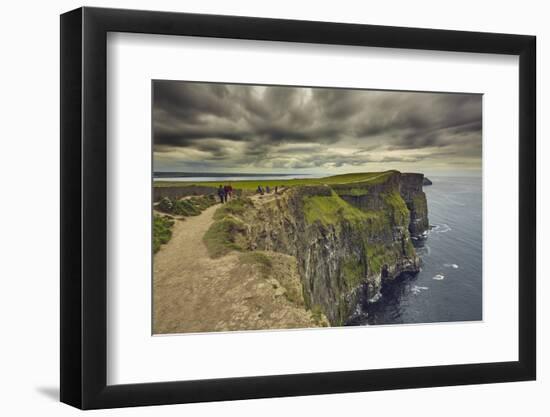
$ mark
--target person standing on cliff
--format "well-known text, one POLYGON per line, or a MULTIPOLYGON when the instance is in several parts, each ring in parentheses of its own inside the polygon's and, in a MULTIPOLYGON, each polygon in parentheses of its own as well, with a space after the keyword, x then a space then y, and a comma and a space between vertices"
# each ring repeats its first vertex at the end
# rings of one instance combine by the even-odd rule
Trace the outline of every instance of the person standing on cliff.
POLYGON ((226 185, 222 188, 224 188, 224 197, 226 203, 227 201, 230 196, 230 186, 228 185, 226 185))
POLYGON ((218 189, 218 195, 220 199, 220 203, 222 203, 223 205, 225 198, 226 200, 226 196, 224 188, 221 184, 218 189))

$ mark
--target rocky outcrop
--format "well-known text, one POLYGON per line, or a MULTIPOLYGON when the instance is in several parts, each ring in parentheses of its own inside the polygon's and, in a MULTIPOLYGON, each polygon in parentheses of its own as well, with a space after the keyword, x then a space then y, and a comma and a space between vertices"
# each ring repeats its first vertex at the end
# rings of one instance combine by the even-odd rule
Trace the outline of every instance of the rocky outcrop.
POLYGON ((384 281, 392 280, 406 272, 413 273, 419 271, 420 263, 411 240, 411 235, 421 234, 428 228, 426 197, 422 190, 423 174, 402 174, 396 171, 389 171, 364 182, 356 183, 293 187, 276 197, 257 199, 254 203, 254 210, 247 210, 243 219, 246 226, 246 249, 281 252, 296 258, 306 303, 309 308, 321 308, 332 325, 341 325, 350 316, 359 296, 364 292, 370 299, 378 293, 384 281))
POLYGON ((429 228, 427 202, 425 193, 423 191, 423 182, 424 178, 423 174, 411 173, 402 173, 400 179, 400 193, 410 212, 409 231, 413 237, 423 237, 429 228))

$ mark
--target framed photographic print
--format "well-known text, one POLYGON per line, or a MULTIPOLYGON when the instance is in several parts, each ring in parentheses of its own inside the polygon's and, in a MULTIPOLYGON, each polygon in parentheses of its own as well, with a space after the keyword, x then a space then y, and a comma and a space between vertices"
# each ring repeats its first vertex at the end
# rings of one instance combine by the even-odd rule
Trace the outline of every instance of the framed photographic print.
POLYGON ((61 401, 85 409, 531 380, 536 376, 535 257, 535 38, 530 36, 145 11, 82 8, 61 15, 61 257, 61 401))

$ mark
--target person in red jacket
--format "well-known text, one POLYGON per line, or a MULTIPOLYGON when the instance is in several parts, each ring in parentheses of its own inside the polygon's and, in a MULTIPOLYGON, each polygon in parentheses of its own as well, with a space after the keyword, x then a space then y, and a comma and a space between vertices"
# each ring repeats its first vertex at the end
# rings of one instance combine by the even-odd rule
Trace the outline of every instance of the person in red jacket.
POLYGON ((224 185, 224 191, 225 201, 226 203, 229 197, 229 185, 224 185))

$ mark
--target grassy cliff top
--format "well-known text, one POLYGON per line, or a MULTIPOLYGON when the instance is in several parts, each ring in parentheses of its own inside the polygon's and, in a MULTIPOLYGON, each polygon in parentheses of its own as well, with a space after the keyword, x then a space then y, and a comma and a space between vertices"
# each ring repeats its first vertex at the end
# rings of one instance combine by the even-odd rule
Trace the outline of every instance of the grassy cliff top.
POLYGON ((332 196, 318 196, 306 197, 304 200, 304 211, 307 223, 312 224, 316 221, 320 221, 323 225, 336 224, 342 219, 345 219, 351 222, 359 222, 367 219, 373 217, 373 213, 363 211, 349 204, 339 197, 336 193, 332 192, 332 196))
POLYGON ((294 186, 321 185, 334 185, 341 184, 364 183, 372 184, 383 183, 393 174, 399 172, 391 169, 390 171, 378 172, 354 173, 331 176, 320 178, 287 179, 259 180, 230 181, 222 180, 214 182, 194 182, 158 181, 154 183, 154 187, 167 187, 204 186, 217 187, 224 184, 231 184, 234 189, 255 190, 260 185, 264 187, 268 186, 272 188, 276 186, 283 186, 287 187, 294 186))

